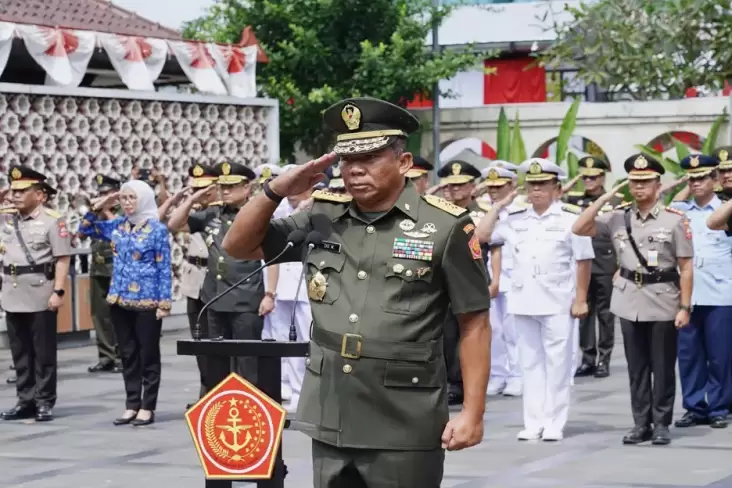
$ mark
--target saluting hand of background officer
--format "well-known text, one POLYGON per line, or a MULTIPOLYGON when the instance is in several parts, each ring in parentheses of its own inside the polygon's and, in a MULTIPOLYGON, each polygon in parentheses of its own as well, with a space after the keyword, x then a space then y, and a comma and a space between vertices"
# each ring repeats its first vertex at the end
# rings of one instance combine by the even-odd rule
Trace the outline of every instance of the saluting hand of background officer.
POLYGON ((100 197, 95 198, 91 200, 91 204, 94 211, 97 211, 111 208, 118 203, 119 196, 119 192, 116 192, 100 197))
POLYGON ((320 182, 324 181, 326 177, 325 172, 338 158, 335 152, 330 152, 316 159, 287 171, 273 179, 270 184, 270 189, 278 195, 284 197, 301 194, 308 190, 320 182))

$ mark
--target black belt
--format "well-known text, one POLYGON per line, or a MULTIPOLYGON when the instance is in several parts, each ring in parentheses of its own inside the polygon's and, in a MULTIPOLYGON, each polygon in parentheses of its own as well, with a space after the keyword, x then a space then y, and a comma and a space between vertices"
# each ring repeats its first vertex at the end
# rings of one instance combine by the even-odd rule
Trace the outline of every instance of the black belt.
POLYGON ((24 265, 20 266, 14 265, 7 265, 3 266, 3 274, 11 276, 16 276, 30 274, 46 274, 50 270, 54 263, 49 262, 47 263, 38 264, 32 265, 24 265))
POLYGON ((442 338, 434 341, 424 342, 391 342, 364 338, 357 334, 340 334, 328 331, 314 326, 312 332, 312 339, 317 345, 340 353, 341 357, 348 359, 358 359, 362 357, 385 360, 400 361, 427 362, 441 354, 443 349, 442 338))
POLYGON ((208 263, 208 259, 207 258, 195 257, 188 257, 187 260, 190 264, 201 267, 207 267, 208 263))
POLYGON ((633 281, 636 285, 641 286, 645 284, 653 284, 673 282, 678 282, 680 278, 679 273, 675 270, 660 270, 654 273, 645 273, 634 271, 624 268, 620 268, 620 276, 629 280, 633 281))

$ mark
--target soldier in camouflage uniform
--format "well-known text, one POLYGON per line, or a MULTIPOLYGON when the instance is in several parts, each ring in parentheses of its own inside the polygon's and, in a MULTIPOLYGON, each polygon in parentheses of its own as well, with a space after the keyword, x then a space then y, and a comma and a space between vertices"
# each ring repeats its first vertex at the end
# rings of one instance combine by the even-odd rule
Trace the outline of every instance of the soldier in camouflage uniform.
MULTIPOLYGON (((489 297, 484 266, 471 218, 466 210, 434 196, 420 196, 405 176, 412 164, 412 155, 406 151, 406 136, 418 129, 418 120, 408 112, 387 102, 369 98, 356 98, 341 101, 325 111, 325 123, 339 134, 334 152, 341 156, 341 168, 348 195, 315 191, 312 209, 270 222, 270 217, 284 197, 302 193, 323 178, 322 173, 337 156, 332 153, 291 170, 264 184, 263 191, 242 209, 224 240, 224 249, 239 258, 270 259, 281 253, 292 230, 317 231, 325 240, 307 257, 307 288, 313 315, 312 337, 298 413, 299 420, 313 426, 314 488, 364 487, 438 488, 443 477, 444 449, 460 449, 481 442, 485 396, 490 367, 489 297), (443 319, 450 303, 460 325, 465 396, 463 410, 450 420, 448 415, 446 375, 442 347, 443 319)), ((286 252, 282 260, 290 263, 303 260, 303 243, 286 252)))

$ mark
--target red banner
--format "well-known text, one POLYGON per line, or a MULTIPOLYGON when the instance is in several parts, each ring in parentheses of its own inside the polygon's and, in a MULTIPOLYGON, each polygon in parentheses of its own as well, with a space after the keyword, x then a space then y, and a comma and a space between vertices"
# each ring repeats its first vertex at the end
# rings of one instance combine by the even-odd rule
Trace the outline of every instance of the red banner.
POLYGON ((522 59, 510 59, 488 60, 484 62, 485 75, 484 92, 484 104, 546 102, 546 77, 544 68, 534 64, 536 60, 532 58, 524 58, 522 59))

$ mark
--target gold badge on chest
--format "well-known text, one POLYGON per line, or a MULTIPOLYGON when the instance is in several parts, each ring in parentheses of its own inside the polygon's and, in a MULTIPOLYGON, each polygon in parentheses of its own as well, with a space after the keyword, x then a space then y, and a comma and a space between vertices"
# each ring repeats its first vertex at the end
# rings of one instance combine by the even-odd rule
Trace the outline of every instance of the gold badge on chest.
POLYGON ((311 300, 316 301, 322 301, 325 296, 328 283, 326 277, 318 270, 313 276, 308 284, 308 295, 311 300))

